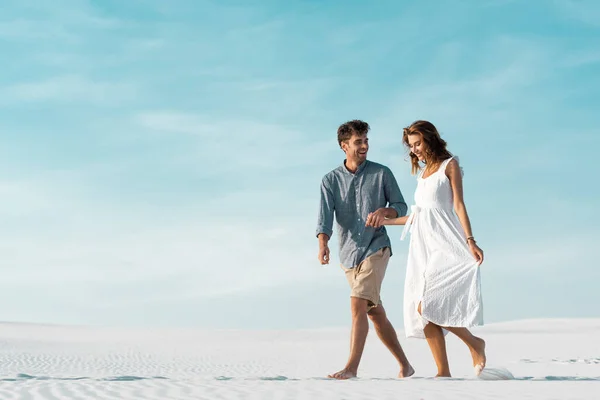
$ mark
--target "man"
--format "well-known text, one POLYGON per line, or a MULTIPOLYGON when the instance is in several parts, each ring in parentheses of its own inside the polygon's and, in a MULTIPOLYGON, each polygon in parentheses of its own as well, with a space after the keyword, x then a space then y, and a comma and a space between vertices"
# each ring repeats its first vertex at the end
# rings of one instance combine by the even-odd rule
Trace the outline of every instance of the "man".
POLYGON ((414 375, 414 370, 407 359, 398 340, 396 332, 386 315, 380 296, 380 290, 389 259, 392 254, 390 241, 384 226, 380 223, 387 218, 394 218, 406 215, 407 207, 393 174, 388 167, 367 160, 369 126, 365 121, 355 120, 342 124, 338 129, 338 143, 347 156, 343 164, 324 176, 321 185, 320 210, 318 220, 317 235, 319 242, 318 258, 322 265, 329 263, 330 252, 328 242, 333 232, 332 227, 335 215, 340 248, 341 266, 345 273, 351 289, 351 305, 352 323, 350 356, 344 369, 328 376, 337 379, 345 379, 356 377, 369 328, 368 317, 370 318, 379 337, 400 364, 399 378, 414 375))

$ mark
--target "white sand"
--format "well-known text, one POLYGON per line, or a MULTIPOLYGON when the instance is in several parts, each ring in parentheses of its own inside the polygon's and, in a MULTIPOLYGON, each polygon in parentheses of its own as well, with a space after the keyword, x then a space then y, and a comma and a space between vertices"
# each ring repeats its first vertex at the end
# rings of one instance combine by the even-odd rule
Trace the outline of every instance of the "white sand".
POLYGON ((316 330, 277 331, 143 330, 0 323, 0 399, 325 399, 600 399, 600 319, 540 320, 492 324, 476 330, 488 343, 488 367, 507 368, 514 376, 515 380, 485 381, 473 377, 468 351, 456 338, 449 335, 449 352, 453 379, 443 380, 430 378, 436 371, 425 341, 404 339, 400 331, 401 342, 417 372, 414 378, 401 380, 395 378, 398 371, 394 361, 373 332, 369 336, 358 379, 347 381, 336 381, 323 378, 326 374, 340 369, 346 360, 348 348, 348 332, 347 328, 316 330))

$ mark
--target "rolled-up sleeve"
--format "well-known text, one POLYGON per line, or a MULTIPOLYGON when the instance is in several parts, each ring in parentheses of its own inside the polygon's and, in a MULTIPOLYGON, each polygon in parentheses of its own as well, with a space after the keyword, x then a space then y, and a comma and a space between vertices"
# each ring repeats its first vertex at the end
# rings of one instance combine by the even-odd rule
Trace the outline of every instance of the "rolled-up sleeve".
POLYGON ((397 182, 393 174, 389 168, 386 168, 384 175, 384 189, 387 202, 388 200, 389 207, 395 209, 397 212, 399 217, 405 216, 407 212, 408 208, 397 182))
POLYGON ((324 177, 321 183, 320 194, 320 201, 318 219, 316 233, 316 237, 321 233, 326 234, 330 239, 333 232, 334 208, 334 198, 331 186, 326 176, 324 177))

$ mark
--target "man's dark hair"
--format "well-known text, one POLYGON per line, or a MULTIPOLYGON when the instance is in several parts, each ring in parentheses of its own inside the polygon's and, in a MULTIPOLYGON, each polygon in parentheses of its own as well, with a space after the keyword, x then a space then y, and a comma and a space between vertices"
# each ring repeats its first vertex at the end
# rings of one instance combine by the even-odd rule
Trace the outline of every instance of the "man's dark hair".
POLYGON ((369 124, 361 120, 352 120, 340 125, 337 132, 339 145, 341 146, 342 142, 349 140, 353 134, 360 135, 364 135, 368 133, 370 129, 369 124))

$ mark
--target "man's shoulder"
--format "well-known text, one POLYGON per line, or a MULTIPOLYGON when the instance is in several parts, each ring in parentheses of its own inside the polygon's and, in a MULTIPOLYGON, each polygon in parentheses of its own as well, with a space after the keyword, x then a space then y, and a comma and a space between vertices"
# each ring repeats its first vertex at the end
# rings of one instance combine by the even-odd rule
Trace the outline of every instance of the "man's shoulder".
POLYGON ((339 178, 343 173, 343 166, 338 166, 325 174, 322 179, 324 181, 331 182, 334 180, 339 178))
POLYGON ((372 172, 378 172, 391 173, 391 169, 385 165, 384 165, 380 163, 368 160, 368 163, 366 167, 372 172))

